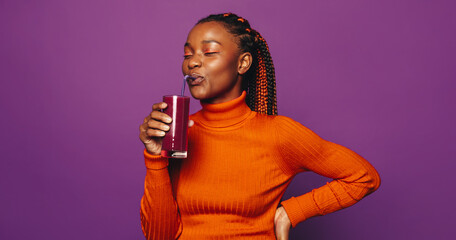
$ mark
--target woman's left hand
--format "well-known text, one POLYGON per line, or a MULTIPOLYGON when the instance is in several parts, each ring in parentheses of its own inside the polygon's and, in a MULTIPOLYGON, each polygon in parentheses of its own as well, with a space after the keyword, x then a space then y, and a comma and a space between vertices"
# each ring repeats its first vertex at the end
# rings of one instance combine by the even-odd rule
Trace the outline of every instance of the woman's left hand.
POLYGON ((289 238, 289 231, 291 227, 291 222, 284 208, 283 207, 279 207, 276 211, 274 219, 275 232, 277 240, 288 240, 289 238))

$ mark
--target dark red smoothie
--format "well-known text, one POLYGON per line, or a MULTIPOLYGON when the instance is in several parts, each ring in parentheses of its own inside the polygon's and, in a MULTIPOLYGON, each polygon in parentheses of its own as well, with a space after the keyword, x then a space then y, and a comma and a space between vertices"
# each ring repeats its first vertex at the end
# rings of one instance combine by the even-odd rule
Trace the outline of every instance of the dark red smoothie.
POLYGON ((188 96, 172 95, 167 95, 163 97, 163 101, 167 104, 167 108, 162 111, 172 118, 172 122, 169 124, 170 130, 166 134, 163 139, 161 155, 164 157, 173 158, 187 158, 187 135, 189 115, 189 105, 190 99, 188 96))

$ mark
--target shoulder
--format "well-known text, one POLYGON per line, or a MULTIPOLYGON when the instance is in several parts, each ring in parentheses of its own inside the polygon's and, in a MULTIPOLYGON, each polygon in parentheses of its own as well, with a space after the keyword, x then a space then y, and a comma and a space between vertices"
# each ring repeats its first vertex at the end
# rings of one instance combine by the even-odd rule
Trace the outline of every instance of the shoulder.
POLYGON ((289 117, 281 115, 273 115, 257 114, 257 119, 261 121, 265 121, 271 124, 278 126, 278 127, 286 125, 285 126, 291 125, 291 126, 295 125, 299 125, 301 126, 303 125, 299 122, 289 117))
POLYGON ((279 142, 283 141, 288 142, 289 139, 293 139, 302 141, 304 140, 309 141, 307 140, 315 141, 320 138, 316 133, 304 125, 300 122, 295 120, 290 117, 280 115, 274 116, 270 119, 271 124, 270 127, 275 130, 276 135, 279 140, 279 142))
POLYGON ((292 118, 281 115, 270 115, 258 113, 257 112, 255 117, 257 120, 261 120, 273 122, 291 121, 295 121, 292 118))
POLYGON ((300 123, 289 117, 281 115, 276 115, 274 121, 276 121, 277 123, 286 124, 300 124, 300 123))
POLYGON ((280 133, 280 135, 295 134, 299 132, 305 132, 309 131, 309 129, 299 122, 289 117, 281 115, 275 115, 257 114, 253 120, 254 122, 264 126, 268 128, 270 130, 280 133))
POLYGON ((281 115, 270 115, 258 113, 256 113, 256 115, 253 119, 253 120, 258 121, 270 123, 275 124, 300 124, 300 123, 289 117, 281 115))

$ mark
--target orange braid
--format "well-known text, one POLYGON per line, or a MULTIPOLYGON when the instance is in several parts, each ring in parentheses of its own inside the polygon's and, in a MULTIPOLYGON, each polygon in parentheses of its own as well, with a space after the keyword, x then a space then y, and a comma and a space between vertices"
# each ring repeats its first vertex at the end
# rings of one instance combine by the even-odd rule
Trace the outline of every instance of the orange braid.
POLYGON ((267 98, 268 100, 267 91, 267 83, 266 66, 265 66, 263 58, 259 50, 258 53, 258 66, 256 80, 257 81, 256 86, 256 97, 255 95, 256 102, 255 111, 259 112, 260 113, 267 114, 267 98))
MULTIPOLYGON (((276 95, 275 76, 268 76, 268 66, 267 66, 261 49, 257 49, 257 56, 258 62, 256 76, 255 106, 255 111, 264 114, 268 114, 277 115, 276 95), (272 77, 274 80, 273 85, 268 79, 272 77)), ((259 42, 263 43, 267 51, 270 52, 267 44, 263 37, 256 31, 256 36, 259 42)))

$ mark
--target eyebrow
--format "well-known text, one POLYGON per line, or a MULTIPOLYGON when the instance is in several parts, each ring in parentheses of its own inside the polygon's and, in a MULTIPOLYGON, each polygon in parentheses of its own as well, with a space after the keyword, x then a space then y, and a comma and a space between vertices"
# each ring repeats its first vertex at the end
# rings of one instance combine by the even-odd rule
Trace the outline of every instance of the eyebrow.
POLYGON ((202 43, 216 43, 220 45, 223 45, 221 43, 215 40, 203 40, 202 43))
MULTIPOLYGON (((202 42, 203 44, 212 43, 216 43, 220 45, 222 45, 221 43, 215 40, 203 40, 202 42)), ((184 47, 190 46, 190 43, 186 42, 184 45, 184 47)))

